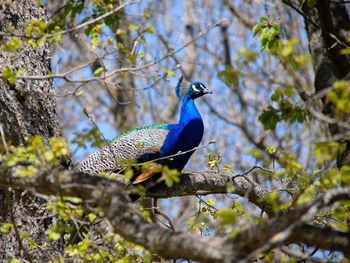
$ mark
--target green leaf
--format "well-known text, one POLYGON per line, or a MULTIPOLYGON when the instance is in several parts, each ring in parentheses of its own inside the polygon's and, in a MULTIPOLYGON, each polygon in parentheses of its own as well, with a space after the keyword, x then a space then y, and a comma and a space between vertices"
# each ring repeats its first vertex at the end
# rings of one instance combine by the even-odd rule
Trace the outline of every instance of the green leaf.
POLYGON ((215 206, 216 204, 215 200, 211 199, 207 199, 206 201, 205 199, 206 204, 210 206, 215 206))
POLYGON ((146 12, 143 14, 145 18, 145 20, 149 20, 151 17, 152 16, 148 13, 146 12))
POLYGON ((0 232, 5 233, 3 234, 8 234, 11 230, 13 228, 13 224, 9 223, 0 223, 0 232))
POLYGON ((311 8, 315 6, 317 2, 317 0, 307 0, 307 4, 309 8, 311 8))
POLYGON ((59 239, 60 239, 61 235, 57 230, 56 227, 52 227, 48 229, 45 232, 45 233, 49 239, 50 240, 55 240, 55 241, 59 239))
POLYGON ((262 199, 272 205, 272 207, 274 211, 278 211, 282 208, 279 201, 281 196, 279 192, 277 191, 273 191, 263 196, 262 199))
POLYGON ((267 23, 269 22, 269 19, 265 17, 260 17, 259 20, 260 22, 267 23))
POLYGON ((98 47, 99 41, 98 37, 93 37, 91 40, 91 45, 92 49, 96 49, 98 47))
POLYGON ((296 203, 299 205, 302 205, 310 202, 315 199, 315 198, 317 194, 317 190, 315 186, 313 185, 309 185, 311 186, 306 187, 306 189, 303 189, 303 191, 301 195, 298 198, 296 203))
POLYGON ((3 80, 13 85, 15 85, 17 79, 16 76, 16 72, 9 67, 8 66, 4 68, 2 72, 2 76, 3 80))
POLYGON ((349 55, 350 53, 350 48, 346 48, 341 50, 340 49, 340 54, 345 55, 349 55))
POLYGON ((192 233, 194 234, 200 232, 207 232, 208 230, 204 222, 200 222, 197 217, 191 217, 188 222, 187 225, 188 230, 192 233))
POLYGON ((254 38, 257 34, 261 32, 261 31, 264 26, 263 24, 259 23, 260 24, 256 24, 253 28, 253 30, 252 28, 253 33, 254 38))
POLYGON ((263 113, 259 116, 259 120, 263 125, 265 130, 273 130, 275 129, 277 124, 280 120, 280 116, 278 114, 277 110, 271 106, 269 106, 267 110, 263 110, 263 113))
POLYGON ((29 249, 32 250, 36 248, 37 248, 37 244, 32 240, 31 239, 27 239, 27 244, 29 249))
POLYGON ((130 24, 129 26, 129 30, 132 31, 137 31, 141 28, 140 27, 134 24, 130 24))
POLYGON ((253 156, 256 160, 263 160, 264 156, 264 152, 258 149, 249 149, 245 151, 245 154, 253 156))
POLYGON ((232 175, 233 171, 232 166, 228 164, 224 164, 224 171, 227 173, 231 173, 232 175))
POLYGON ((63 197, 64 202, 65 201, 68 201, 75 204, 81 204, 83 200, 81 198, 72 196, 67 196, 63 197))
POLYGON ((104 67, 103 68, 102 66, 98 68, 92 73, 96 76, 100 76, 103 71, 104 71, 104 67))
POLYGON ((176 75, 174 71, 166 69, 167 68, 164 68, 162 69, 164 73, 170 76, 175 76, 176 75))
POLYGON ((232 66, 228 66, 225 70, 221 71, 218 73, 218 77, 224 81, 227 86, 229 86, 233 85, 238 84, 239 78, 239 74, 232 66))
POLYGON ((7 51, 16 51, 20 49, 22 45, 22 41, 17 37, 15 36, 13 37, 3 45, 1 47, 2 50, 7 51))
POLYGON ((223 225, 231 225, 236 223, 237 221, 237 215, 233 210, 229 209, 220 209, 222 210, 217 210, 214 215, 214 219, 215 218, 219 217, 220 219, 220 223, 223 225))
POLYGON ((114 40, 112 38, 108 38, 107 40, 107 44, 110 45, 114 45, 114 40))
POLYGON ((31 177, 37 174, 38 170, 38 168, 37 168, 33 165, 28 165, 27 167, 23 167, 17 170, 18 175, 22 177, 31 177))
POLYGON ((54 160, 55 156, 52 151, 48 150, 44 152, 43 155, 44 159, 48 162, 52 162, 54 160))
POLYGON ((64 138, 54 137, 52 137, 49 142, 52 150, 56 157, 64 156, 69 154, 69 150, 67 144, 67 143, 64 138))
POLYGON ((253 27, 253 33, 254 37, 258 34, 260 33, 260 36, 259 40, 261 48, 260 51, 261 52, 266 49, 268 51, 273 51, 279 46, 280 40, 282 37, 283 33, 280 26, 264 17, 260 18, 261 23, 258 24, 253 27))
POLYGON ((276 151, 275 147, 271 146, 269 146, 266 148, 266 152, 271 155, 276 153, 276 151))
POLYGON ((333 85, 334 89, 330 92, 327 94, 327 98, 332 102, 335 107, 338 114, 336 117, 341 120, 346 121, 344 117, 344 113, 347 114, 350 110, 350 82, 348 81, 337 81, 333 83, 333 85))
POLYGON ((167 187, 171 187, 174 183, 179 183, 180 181, 180 173, 175 169, 170 169, 167 167, 163 167, 162 173, 162 177, 165 178, 165 182, 167 186, 167 187))
POLYGON ((336 142, 318 142, 320 143, 315 143, 313 144, 315 151, 315 157, 318 161, 318 165, 322 165, 325 162, 335 160, 339 153, 340 154, 344 149, 344 145, 340 143, 336 142))
POLYGON ((92 213, 89 213, 87 216, 88 220, 92 223, 94 223, 97 217, 96 214, 92 213))
POLYGON ((81 24, 86 22, 90 20, 90 16, 87 16, 80 21, 81 24))
POLYGON ((152 26, 147 26, 145 29, 146 32, 150 33, 154 33, 154 27, 152 26))

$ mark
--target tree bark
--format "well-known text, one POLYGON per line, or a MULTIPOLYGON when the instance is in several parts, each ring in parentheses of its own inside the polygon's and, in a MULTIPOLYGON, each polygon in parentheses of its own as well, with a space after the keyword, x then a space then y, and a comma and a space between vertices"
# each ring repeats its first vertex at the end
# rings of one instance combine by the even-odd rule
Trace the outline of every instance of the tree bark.
MULTIPOLYGON (((322 1, 316 1, 316 6, 310 7, 306 4, 303 5, 303 11, 305 26, 309 41, 309 47, 313 62, 313 66, 315 73, 315 93, 332 86, 335 81, 345 79, 349 79, 350 75, 350 56, 341 54, 340 51, 348 45, 346 40, 350 33, 350 20, 349 15, 344 4, 339 3, 342 1, 333 1, 326 0, 322 1)), ((350 143, 348 139, 341 142, 344 144, 345 150, 338 157, 338 167, 345 165, 350 165, 350 143)), ((332 118, 336 118, 335 108, 333 104, 325 99, 323 99, 323 113, 332 118)), ((329 130, 331 135, 341 134, 345 132, 344 128, 339 127, 336 123, 329 124, 329 130)), ((296 8, 297 4, 292 1, 284 1, 296 8)), ((348 122, 350 117, 348 115, 341 121, 348 122)))
MULTIPOLYGON (((37 135, 41 135, 46 143, 50 137, 61 137, 61 131, 56 112, 55 96, 52 86, 52 79, 34 81, 26 80, 17 80, 14 85, 3 79, 0 79, 0 117, 4 140, 16 146, 25 144, 28 139, 37 135)), ((55 256, 56 245, 51 246, 44 233, 46 226, 50 221, 47 217, 46 205, 44 201, 29 194, 16 190, 0 189, 0 222, 10 223, 14 225, 10 234, 0 234, 0 262, 12 258, 23 258, 29 261, 35 260, 46 261, 55 256), (27 239, 21 240, 20 235, 26 232, 35 243, 49 246, 47 251, 37 249, 33 254, 27 249, 27 239)), ((25 39, 20 39, 19 49, 14 51, 4 51, 0 48, 0 57, 1 73, 7 66, 15 72, 23 68, 28 75, 47 75, 50 71, 51 55, 47 41, 42 47, 34 48, 28 44, 25 39)), ((0 31, 5 32, 11 28, 15 29, 13 33, 23 34, 34 18, 48 23, 47 16, 44 8, 38 5, 36 0, 21 0, 0 5, 0 31)), ((4 36, 0 41, 1 46, 12 38, 4 36)), ((63 166, 68 166, 69 160, 62 160, 63 166)))

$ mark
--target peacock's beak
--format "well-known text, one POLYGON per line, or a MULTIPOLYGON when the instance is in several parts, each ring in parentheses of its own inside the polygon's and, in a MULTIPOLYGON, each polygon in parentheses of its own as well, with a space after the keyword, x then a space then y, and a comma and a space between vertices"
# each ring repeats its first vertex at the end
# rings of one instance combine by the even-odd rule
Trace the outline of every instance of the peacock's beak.
POLYGON ((203 94, 213 94, 213 92, 208 88, 206 88, 203 90, 203 94))

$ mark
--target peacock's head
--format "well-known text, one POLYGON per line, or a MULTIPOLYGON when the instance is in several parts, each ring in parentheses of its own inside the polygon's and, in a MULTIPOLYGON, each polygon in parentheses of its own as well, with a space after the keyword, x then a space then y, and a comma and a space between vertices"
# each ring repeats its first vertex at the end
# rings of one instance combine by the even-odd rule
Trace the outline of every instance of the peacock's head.
POLYGON ((176 88, 176 93, 179 98, 184 94, 191 98, 191 99, 195 99, 202 96, 206 94, 212 94, 212 92, 210 89, 206 88, 204 84, 200 82, 193 82, 191 83, 186 80, 184 80, 183 75, 179 80, 177 85, 176 88))

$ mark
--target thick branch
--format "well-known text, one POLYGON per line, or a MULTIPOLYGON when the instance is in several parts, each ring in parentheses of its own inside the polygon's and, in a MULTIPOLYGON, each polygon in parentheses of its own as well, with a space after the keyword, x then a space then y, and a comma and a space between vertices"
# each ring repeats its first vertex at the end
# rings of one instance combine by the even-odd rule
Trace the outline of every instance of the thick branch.
POLYGON ((228 7, 228 8, 232 14, 232 15, 236 17, 240 23, 241 23, 246 27, 250 29, 253 28, 254 24, 254 23, 250 18, 249 20, 248 16, 244 15, 244 13, 237 9, 233 3, 229 3, 231 2, 228 0, 223 0, 223 4, 228 7))
POLYGON ((305 244, 310 246, 314 246, 320 249, 333 250, 342 250, 345 255, 350 258, 350 234, 342 232, 329 229, 324 229, 319 227, 306 224, 303 225, 294 230, 290 236, 287 241, 291 243, 297 242, 301 242, 305 244))
POLYGON ((95 176, 91 176, 79 172, 52 170, 53 171, 46 171, 32 178, 22 178, 12 176, 15 171, 7 170, 0 170, 0 185, 7 187, 11 187, 25 189, 30 189, 36 192, 47 195, 55 195, 78 196, 85 200, 91 200, 98 204, 104 211, 106 216, 110 221, 115 231, 130 241, 141 245, 164 257, 188 258, 205 262, 223 262, 227 255, 234 255, 234 252, 229 244, 226 243, 225 239, 197 237, 186 233, 174 232, 162 228, 156 224, 150 224, 145 220, 131 201, 125 190, 124 184, 118 181, 114 181, 95 176))
POLYGON ((178 196, 198 195, 217 194, 221 194, 228 193, 228 188, 230 188, 231 193, 244 197, 259 207, 272 217, 275 214, 271 205, 261 199, 268 193, 265 188, 242 175, 230 176, 226 174, 210 172, 190 172, 181 175, 180 182, 181 183, 175 184, 170 188, 164 187, 150 191, 146 195, 150 197, 163 198, 178 196))
MULTIPOLYGON (((332 190, 309 204, 298 208, 283 215, 267 222, 265 227, 254 226, 240 233, 238 237, 231 241, 221 238, 198 237, 185 233, 172 231, 162 228, 156 224, 149 224, 142 216, 130 200, 123 183, 95 176, 91 176, 80 172, 53 170, 43 172, 35 177, 28 178, 14 177, 15 170, 3 169, 0 173, 0 186, 32 190, 45 195, 55 195, 78 196, 85 200, 93 201, 104 210, 106 217, 110 220, 115 232, 121 235, 132 242, 139 244, 166 258, 186 258, 208 262, 223 262, 228 259, 232 261, 240 259, 250 258, 258 253, 267 251, 273 247, 292 242, 301 242, 327 249, 341 250, 345 253, 350 250, 350 235, 336 231, 320 229, 306 224, 322 207, 328 206, 340 200, 350 199, 350 187, 332 190), (332 242, 321 243, 332 235, 332 242)), ((191 173, 183 175, 181 183, 171 189, 179 195, 206 193, 225 192, 225 188, 231 184, 235 186, 237 194, 243 195, 254 200, 254 196, 261 196, 266 192, 260 187, 246 187, 255 185, 241 175, 233 177, 212 173, 191 173)), ((168 190, 160 189, 152 194, 159 197, 166 194, 168 190)))
POLYGON ((349 255, 350 247, 350 233, 344 233, 330 229, 322 229, 308 224, 319 212, 322 208, 327 207, 341 200, 350 200, 350 187, 332 189, 317 198, 313 201, 304 205, 298 206, 291 209, 280 216, 266 222, 266 225, 262 228, 259 226, 254 226, 240 233, 233 241, 245 239, 247 243, 238 243, 235 245, 244 245, 238 249, 244 256, 246 260, 253 259, 259 254, 281 245, 291 243, 298 243, 302 240, 311 246, 317 246, 324 249, 339 250, 343 251, 345 255, 349 255), (331 242, 322 243, 324 238, 328 236, 328 230, 331 237, 331 242), (295 232, 299 233, 296 236, 295 232), (307 232, 301 232, 307 230, 307 232))

